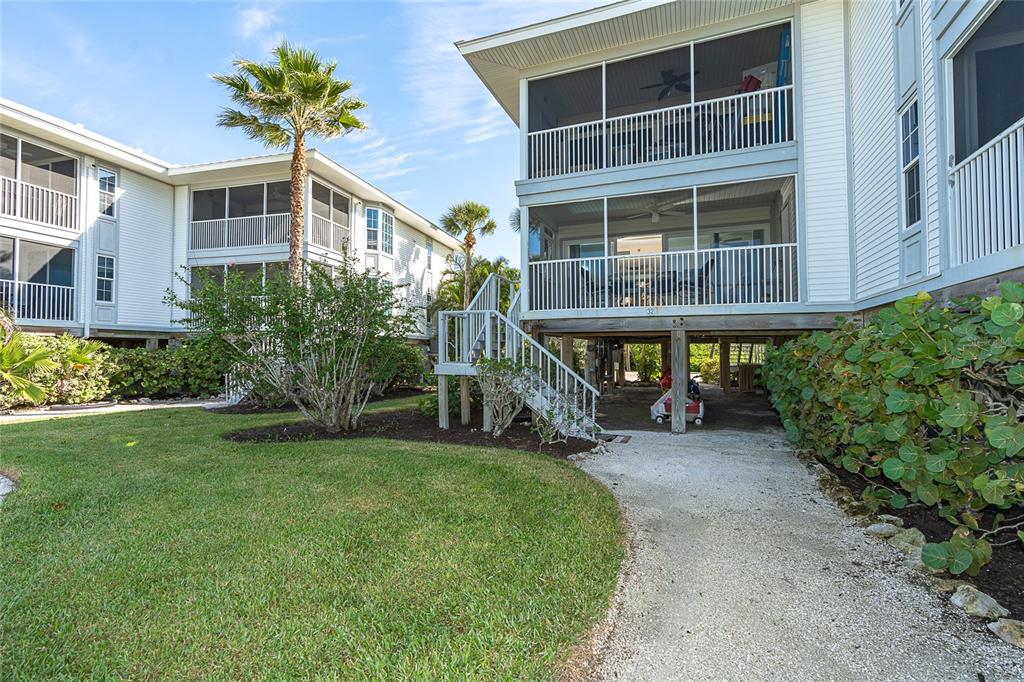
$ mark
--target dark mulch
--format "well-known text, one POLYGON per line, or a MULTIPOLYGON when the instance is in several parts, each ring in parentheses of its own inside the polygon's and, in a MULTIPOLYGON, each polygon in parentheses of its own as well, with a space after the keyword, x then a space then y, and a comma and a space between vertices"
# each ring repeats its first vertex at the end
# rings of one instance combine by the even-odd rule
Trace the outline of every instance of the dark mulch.
MULTIPOLYGON (((959 576, 959 578, 973 582, 978 589, 990 595, 1011 612, 1011 617, 1024 618, 1024 543, 1017 541, 1007 546, 993 548, 993 557, 991 562, 982 568, 977 577, 959 576)), ((903 518, 906 525, 918 528, 930 542, 940 542, 948 540, 954 527, 939 516, 935 508, 921 505, 899 510, 890 509, 885 512, 903 518)), ((841 468, 829 467, 858 498, 868 483, 864 479, 841 468)))
POLYGON ((438 428, 436 417, 428 417, 415 410, 363 415, 358 430, 351 432, 331 433, 307 422, 294 422, 242 430, 224 435, 226 439, 238 442, 283 442, 362 438, 386 438, 399 440, 432 442, 533 451, 564 459, 571 455, 591 450, 595 444, 582 439, 571 438, 566 442, 542 446, 538 435, 532 432, 526 423, 514 423, 498 439, 480 430, 478 418, 469 426, 462 426, 457 417, 450 420, 450 429, 438 428))
MULTIPOLYGON (((246 403, 241 403, 234 405, 214 408, 210 411, 220 414, 236 415, 269 414, 292 412, 297 409, 290 402, 279 406, 268 406, 246 403)), ((420 396, 430 394, 432 390, 415 387, 400 387, 382 396, 371 397, 368 403, 372 403, 411 396, 420 396)))

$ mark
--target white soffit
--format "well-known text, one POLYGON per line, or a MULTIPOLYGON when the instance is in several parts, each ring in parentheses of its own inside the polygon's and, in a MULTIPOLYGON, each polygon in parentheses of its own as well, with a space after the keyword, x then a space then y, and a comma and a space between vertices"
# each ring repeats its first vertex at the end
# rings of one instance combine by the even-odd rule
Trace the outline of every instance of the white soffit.
POLYGON ((519 80, 526 72, 637 43, 654 40, 709 25, 769 11, 793 4, 795 0, 626 0, 544 22, 455 44, 483 82, 514 121, 518 123, 519 111, 519 80))

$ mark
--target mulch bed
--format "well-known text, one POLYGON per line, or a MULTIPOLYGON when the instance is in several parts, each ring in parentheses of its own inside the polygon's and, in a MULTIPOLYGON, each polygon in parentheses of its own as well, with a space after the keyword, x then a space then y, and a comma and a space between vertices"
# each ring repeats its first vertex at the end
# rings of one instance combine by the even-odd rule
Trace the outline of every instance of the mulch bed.
MULTIPOLYGON (((965 575, 954 577, 972 582, 980 590, 990 595, 1011 612, 1011 617, 1024 619, 1024 544, 1018 541, 1007 546, 993 548, 993 560, 981 569, 979 575, 973 578, 965 575)), ((948 540, 954 527, 939 516, 935 508, 921 505, 900 510, 886 509, 885 512, 903 519, 907 526, 917 527, 931 543, 948 540)), ((869 484, 864 479, 841 468, 832 467, 824 462, 852 492, 859 499, 861 493, 869 484)))
POLYGON ((478 429, 480 423, 478 415, 470 426, 462 426, 457 416, 450 420, 450 429, 439 429, 436 417, 428 417, 416 410, 364 415, 361 419, 359 429, 351 432, 331 433, 307 422, 295 422, 242 430, 226 434, 225 438, 237 442, 287 442, 321 440, 339 440, 365 438, 386 438, 400 440, 458 444, 479 447, 493 447, 538 452, 563 459, 575 454, 591 451, 595 443, 572 437, 567 442, 542 445, 539 437, 524 423, 514 423, 498 439, 478 429))
MULTIPOLYGON (((214 408, 210 410, 219 414, 239 415, 266 414, 292 412, 297 409, 290 402, 279 406, 265 406, 247 403, 240 403, 235 405, 214 408)), ((412 396, 421 396, 431 393, 431 391, 415 387, 400 387, 385 395, 371 397, 367 404, 377 403, 381 401, 412 396)))

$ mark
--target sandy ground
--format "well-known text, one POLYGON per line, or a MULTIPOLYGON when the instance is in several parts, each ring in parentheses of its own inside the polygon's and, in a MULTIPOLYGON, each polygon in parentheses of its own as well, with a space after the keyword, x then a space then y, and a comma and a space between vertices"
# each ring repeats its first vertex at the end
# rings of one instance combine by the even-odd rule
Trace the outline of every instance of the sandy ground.
POLYGON ((749 428, 730 428, 724 422, 712 429, 695 429, 684 435, 634 430, 628 443, 614 443, 607 454, 593 455, 580 466, 610 486, 624 505, 636 532, 636 550, 598 676, 608 680, 968 680, 973 681, 1024 680, 1024 652, 996 640, 980 622, 947 605, 947 597, 932 590, 923 576, 903 564, 901 553, 880 541, 871 539, 819 491, 816 481, 792 453, 778 428, 763 424, 749 428))

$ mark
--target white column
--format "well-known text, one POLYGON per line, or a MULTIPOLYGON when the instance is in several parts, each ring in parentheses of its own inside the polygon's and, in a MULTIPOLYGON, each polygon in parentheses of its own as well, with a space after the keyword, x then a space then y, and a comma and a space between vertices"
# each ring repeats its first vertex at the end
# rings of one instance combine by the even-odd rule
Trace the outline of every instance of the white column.
POLYGON ((529 311, 529 274, 530 270, 529 265, 529 222, 530 218, 529 213, 529 207, 525 206, 520 206, 520 250, 521 254, 520 267, 520 311, 521 315, 529 311))
MULTIPOLYGON (((519 84, 519 120, 520 142, 520 162, 519 175, 520 179, 528 179, 529 175, 529 103, 528 99, 529 95, 529 85, 527 79, 520 79, 519 84)), ((525 223, 523 223, 523 229, 525 229, 525 223)))
POLYGON ((448 375, 438 375, 438 426, 442 429, 449 429, 449 421, 448 412, 449 408, 448 401, 448 375))

